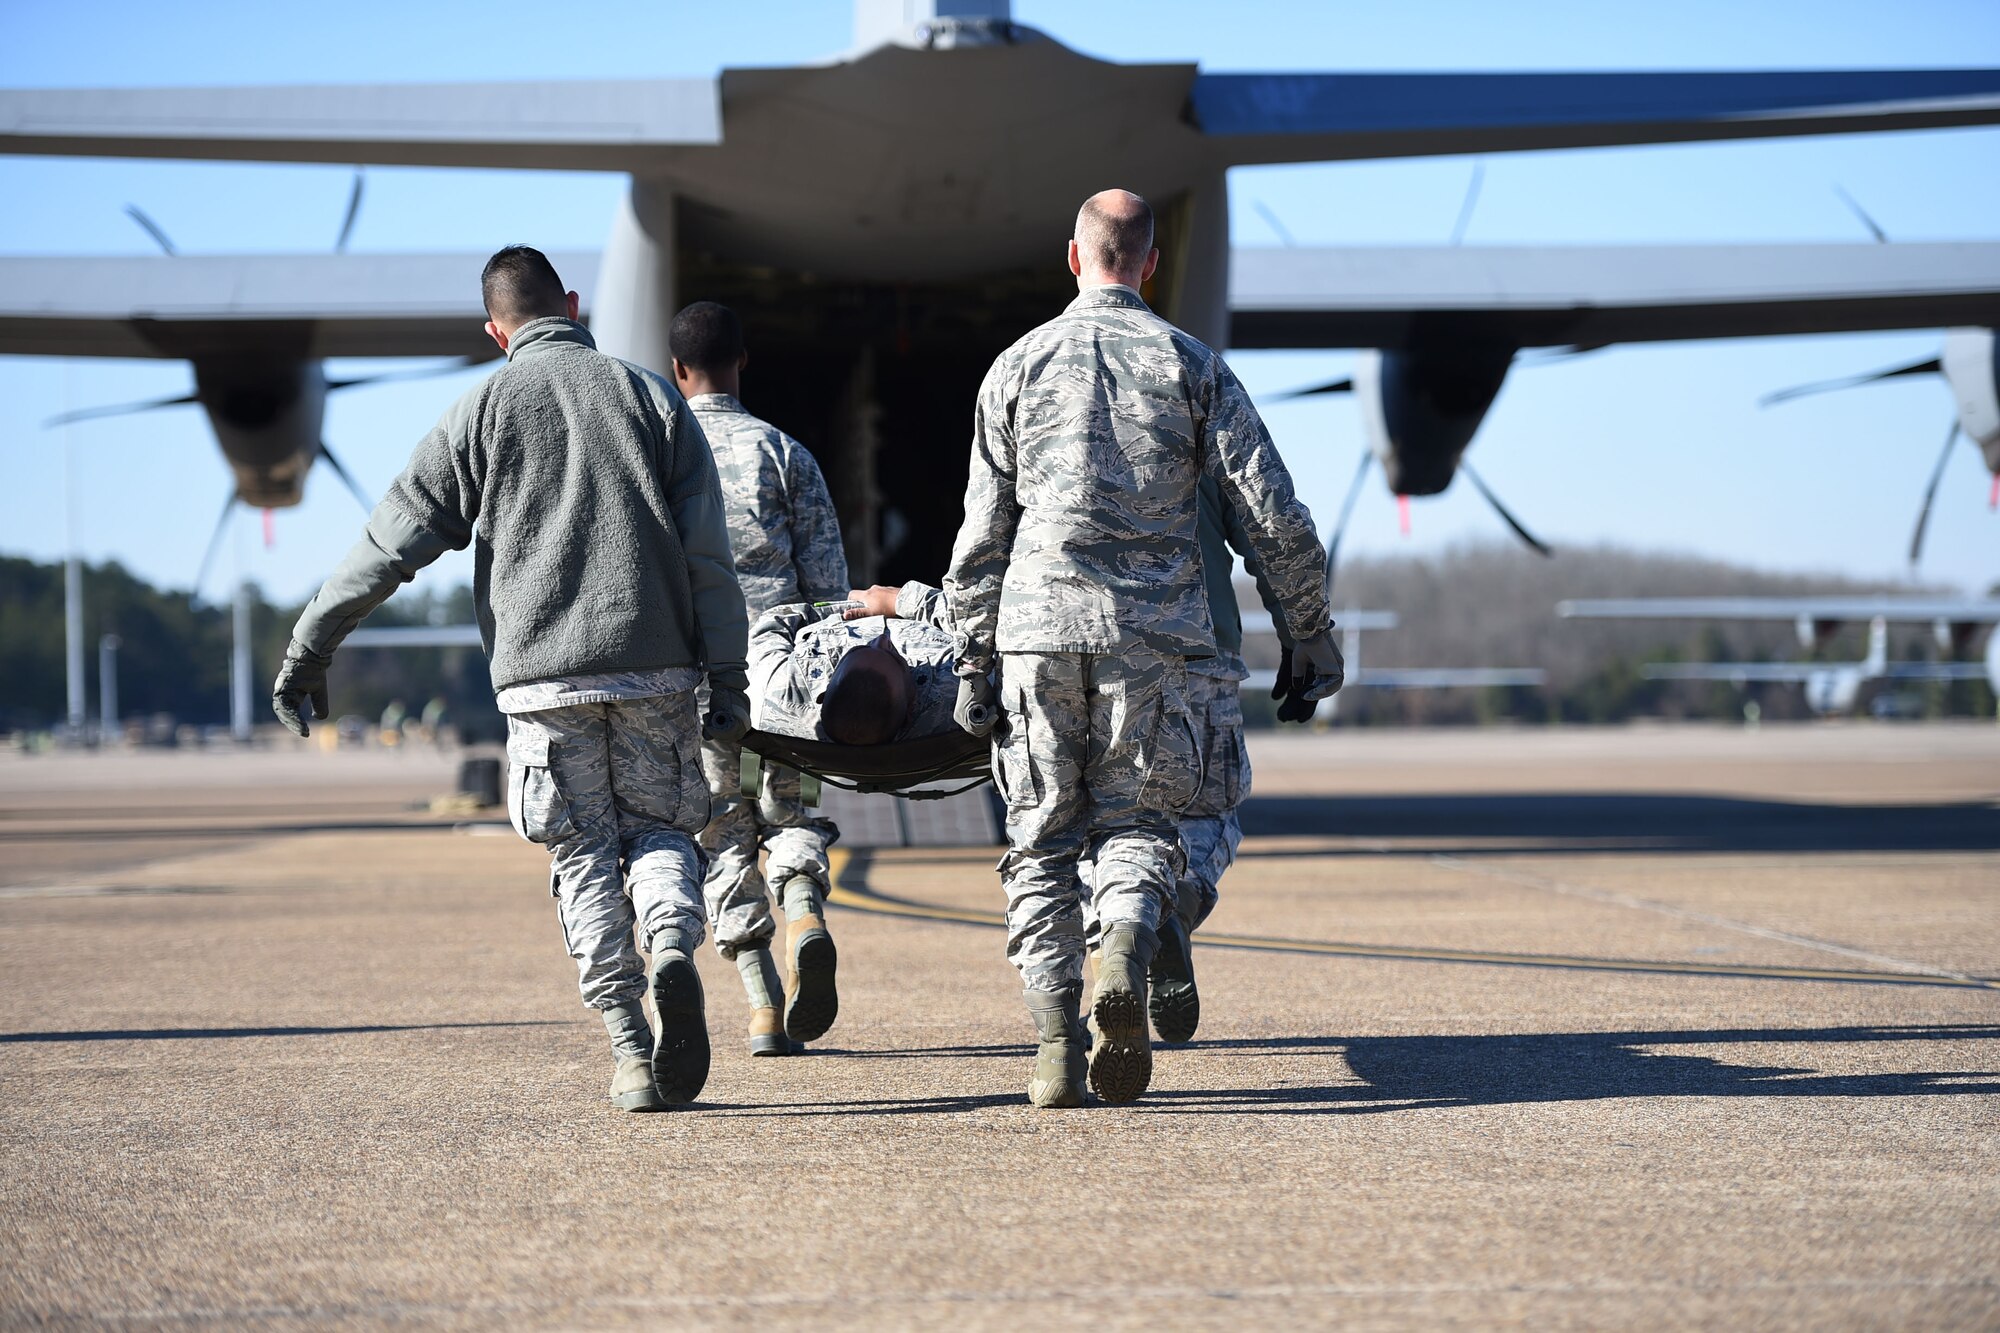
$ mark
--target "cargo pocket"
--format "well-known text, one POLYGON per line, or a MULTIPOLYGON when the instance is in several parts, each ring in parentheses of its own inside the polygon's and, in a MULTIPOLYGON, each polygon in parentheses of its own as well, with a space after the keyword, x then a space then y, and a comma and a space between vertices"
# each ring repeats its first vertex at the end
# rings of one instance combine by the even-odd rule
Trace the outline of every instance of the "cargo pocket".
POLYGON ((550 736, 538 727, 511 721, 507 747, 510 768, 508 798, 510 820, 518 833, 530 842, 545 845, 561 842, 577 832, 570 805, 550 765, 550 736))
POLYGON ((1000 692, 1001 719, 994 733, 991 764, 994 785, 1006 805, 1011 809, 1039 804, 1029 750, 1030 744, 1026 692, 1019 684, 1007 684, 1003 679, 1000 692))
POLYGON ((1157 705, 1145 778, 1141 790, 1142 807, 1179 815, 1191 805, 1202 788, 1204 767, 1202 752, 1191 715, 1186 708, 1184 696, 1164 691, 1157 705))
POLYGON ((1226 813, 1240 805, 1250 791, 1250 767, 1244 735, 1240 698, 1233 688, 1218 693, 1211 703, 1208 724, 1213 746, 1206 759, 1203 790, 1214 802, 1216 814, 1226 813))
POLYGON ((698 713, 689 727, 675 727, 673 749, 678 771, 679 805, 671 822, 674 826, 691 835, 698 835, 709 823, 712 812, 712 793, 704 766, 702 750, 702 731, 698 713))

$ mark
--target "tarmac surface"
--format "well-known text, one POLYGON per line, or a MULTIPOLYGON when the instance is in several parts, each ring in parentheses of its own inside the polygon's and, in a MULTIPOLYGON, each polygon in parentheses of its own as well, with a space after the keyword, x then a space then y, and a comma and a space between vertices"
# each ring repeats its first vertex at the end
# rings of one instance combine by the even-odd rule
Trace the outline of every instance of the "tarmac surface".
POLYGON ((491 815, 432 815, 453 766, 432 753, 0 755, 0 1326, 470 1327, 1091 1325, 2000 1326, 2000 727, 1852 726, 1332 734, 1257 738, 1249 841, 1196 952, 1205 1014, 1196 1042, 1158 1051, 1153 1091, 1134 1107, 1038 1113, 1025 1103, 1031 1031, 1002 951, 993 847, 892 847, 913 825, 874 813, 840 854, 841 1019, 807 1056, 752 1061, 735 970, 703 948, 716 1066, 699 1106, 663 1115, 619 1115, 602 1098, 610 1070, 601 1025, 580 1006, 546 889, 546 859, 491 815))

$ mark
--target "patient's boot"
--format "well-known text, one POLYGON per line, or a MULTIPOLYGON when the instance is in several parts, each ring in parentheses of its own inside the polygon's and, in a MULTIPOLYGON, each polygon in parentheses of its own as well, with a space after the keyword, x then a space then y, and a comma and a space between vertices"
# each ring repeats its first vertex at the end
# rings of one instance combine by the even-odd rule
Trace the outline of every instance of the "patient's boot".
POLYGON ((1086 1034, 1079 1016, 1081 986, 1071 986, 1055 992, 1030 990, 1025 993, 1027 1005, 1036 1026, 1039 1042, 1028 1090, 1030 1103, 1040 1108, 1071 1108, 1083 1105, 1086 1077, 1086 1034))
POLYGON ((752 1056, 784 1056, 792 1053, 792 1044, 785 1034, 780 1013, 783 991, 775 962, 768 946, 738 952, 735 962, 743 978, 752 1012, 748 1030, 749 1051, 752 1056))
POLYGON ((784 1017, 784 1031, 794 1042, 809 1042, 826 1034, 839 1012, 836 979, 837 956, 833 941, 825 926, 820 886, 808 876, 800 875, 788 879, 780 890, 787 920, 786 951, 791 971, 784 1017))
POLYGON ((666 1110, 666 1104, 658 1092, 650 1061, 653 1035, 641 1003, 634 1001, 602 1011, 602 1019, 610 1036, 616 1065, 609 1095, 612 1102, 621 1110, 638 1112, 666 1110))
POLYGON ((705 1006, 700 978, 692 956, 693 943, 679 929, 664 929, 653 936, 649 985, 660 1030, 652 1054, 652 1066, 659 1095, 668 1105, 694 1102, 704 1085, 710 1069, 710 1050, 705 1021, 705 1006))
POLYGON ((1152 1065, 1147 1019, 1147 970, 1157 946, 1155 931, 1141 925, 1117 924, 1104 931, 1092 1004, 1095 1038, 1089 1054, 1089 1081, 1094 1091, 1106 1102, 1119 1103, 1134 1101, 1149 1087, 1152 1065))

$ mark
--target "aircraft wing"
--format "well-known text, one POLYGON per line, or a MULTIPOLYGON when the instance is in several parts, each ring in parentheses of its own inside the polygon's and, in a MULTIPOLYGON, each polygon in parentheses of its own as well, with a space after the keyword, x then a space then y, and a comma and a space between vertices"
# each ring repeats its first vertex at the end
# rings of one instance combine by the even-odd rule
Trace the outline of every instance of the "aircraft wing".
MULTIPOLYGON (((462 356, 484 359, 498 354, 483 333, 479 281, 484 255, 307 255, 0 258, 0 354, 192 359, 207 354, 240 354, 262 350, 301 357, 462 356)), ((560 254, 550 257, 563 278, 588 301, 598 268, 596 255, 560 254)))
POLYGON ((1892 662, 1883 667, 1882 676, 1890 680, 1952 681, 1989 679, 1987 668, 1982 662, 1892 662))
POLYGON ((1244 248, 1232 251, 1229 282, 1230 342, 1236 348, 1402 347, 1429 333, 1531 347, 2000 324, 2000 242, 1960 243, 1646 246, 1244 248))
MULTIPOLYGON (((1430 689, 1538 686, 1546 681, 1546 672, 1538 669, 1490 668, 1363 668, 1349 674, 1343 688, 1430 689)), ((1252 672, 1242 685, 1243 690, 1268 692, 1276 684, 1276 672, 1266 670, 1252 672)))
POLYGON ((1466 154, 1994 124, 2000 122, 2000 69, 1522 73, 1201 73, 1193 81, 1188 116, 1226 165, 1466 154))
POLYGON ((1655 680, 1799 683, 1827 672, 1840 669, 1841 664, 1781 663, 1665 663, 1644 665, 1642 673, 1645 678, 1655 680))
POLYGON ((614 171, 640 171, 669 163, 681 151, 722 142, 719 82, 713 78, 678 79, 195 88, 0 90, 0 153, 614 171))
POLYGON ((1731 620, 1834 622, 1883 620, 1897 622, 1946 622, 1964 624, 2000 622, 2000 601, 1909 597, 1790 597, 1644 598, 1564 601, 1558 604, 1557 613, 1565 618, 1731 620))
POLYGON ((343 648, 367 647, 388 648, 436 648, 465 647, 484 648, 480 628, 475 624, 454 625, 364 628, 353 631, 343 642, 343 648))

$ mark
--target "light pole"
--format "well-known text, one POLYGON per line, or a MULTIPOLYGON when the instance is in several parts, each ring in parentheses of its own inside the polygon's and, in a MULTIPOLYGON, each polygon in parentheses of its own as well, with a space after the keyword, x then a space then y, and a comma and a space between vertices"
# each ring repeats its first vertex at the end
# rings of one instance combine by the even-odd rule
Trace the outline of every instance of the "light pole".
POLYGON ((117 687, 117 654, 122 642, 118 635, 108 633, 101 636, 99 644, 100 703, 100 743, 107 745, 118 743, 122 736, 119 720, 119 709, 117 687))
POLYGON ((63 429, 63 460, 66 557, 64 571, 67 710, 69 741, 73 744, 82 742, 86 720, 82 571, 77 549, 74 470, 69 428, 66 422, 63 429))
POLYGON ((251 635, 251 584, 247 577, 239 580, 235 593, 232 620, 231 689, 231 737, 239 743, 248 743, 252 738, 251 702, 252 696, 250 639, 251 635))

